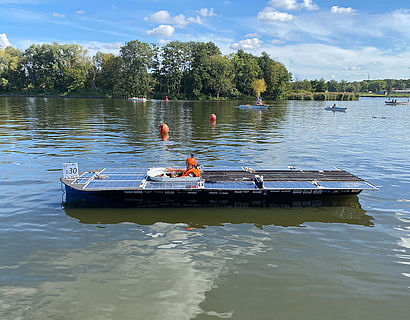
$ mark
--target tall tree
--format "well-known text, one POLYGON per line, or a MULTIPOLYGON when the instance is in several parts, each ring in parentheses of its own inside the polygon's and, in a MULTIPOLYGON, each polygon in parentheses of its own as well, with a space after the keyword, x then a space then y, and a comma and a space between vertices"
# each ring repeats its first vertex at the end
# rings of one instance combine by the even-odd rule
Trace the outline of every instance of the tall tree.
POLYGON ((259 67, 257 58, 252 55, 253 54, 246 53, 242 50, 238 50, 238 52, 230 57, 233 64, 235 71, 235 80, 236 88, 243 94, 250 96, 253 94, 252 84, 254 80, 261 77, 262 73, 261 68, 259 67))
POLYGON ((120 56, 116 56, 112 54, 103 54, 96 57, 96 61, 98 61, 98 75, 96 79, 96 86, 101 88, 105 92, 114 95, 119 95, 123 94, 121 87, 121 76, 122 60, 120 56))
POLYGON ((185 82, 188 88, 188 93, 194 97, 198 99, 201 95, 205 95, 209 93, 209 89, 207 86, 210 76, 208 72, 209 68, 210 59, 209 58, 214 55, 220 55, 221 53, 218 47, 212 42, 189 42, 190 55, 191 55, 189 67, 189 73, 187 78, 185 82))
POLYGON ((8 46, 4 50, 0 48, 0 91, 5 91, 7 92, 15 90, 21 90, 25 85, 24 60, 23 53, 19 50, 8 46))
POLYGON ((182 42, 178 41, 173 41, 165 45, 162 49, 162 57, 161 78, 163 82, 164 88, 167 94, 170 95, 178 96, 181 90, 181 82, 186 71, 188 66, 188 47, 187 43, 182 42))
POLYGON ((146 43, 136 40, 125 43, 127 44, 121 47, 120 54, 122 60, 120 93, 129 96, 145 96, 151 91, 153 82, 151 74, 148 72, 152 66, 152 62, 153 52, 151 47, 146 43))
POLYGON ((233 67, 231 63, 227 57, 223 57, 217 54, 210 57, 207 72, 209 76, 208 83, 208 87, 217 98, 220 98, 220 95, 229 96, 235 86, 233 82, 234 78, 233 67))

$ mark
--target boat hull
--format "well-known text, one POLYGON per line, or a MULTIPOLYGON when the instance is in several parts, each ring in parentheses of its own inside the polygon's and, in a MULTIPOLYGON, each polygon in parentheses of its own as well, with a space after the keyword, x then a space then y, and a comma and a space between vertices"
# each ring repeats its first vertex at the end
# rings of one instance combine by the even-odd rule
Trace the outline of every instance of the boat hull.
POLYGON ((243 109, 247 109, 266 110, 268 107, 268 105, 239 105, 238 108, 243 109))
POLYGON ((408 101, 404 101, 396 102, 385 101, 385 104, 388 105, 408 105, 408 101))
POLYGON ((244 170, 203 170, 200 181, 171 182, 167 181, 153 181, 140 170, 136 173, 130 171, 126 173, 113 170, 107 171, 102 170, 85 173, 76 180, 60 179, 65 187, 65 202, 67 206, 82 207, 157 207, 180 206, 231 206, 235 204, 243 204, 243 206, 270 206, 274 204, 289 203, 296 201, 311 201, 324 200, 330 197, 350 196, 359 194, 363 190, 377 189, 373 185, 342 170, 326 171, 307 171, 291 169, 283 170, 255 170, 244 167, 244 170))
POLYGON ((335 111, 339 111, 343 112, 346 111, 347 108, 339 107, 326 107, 325 110, 335 111))

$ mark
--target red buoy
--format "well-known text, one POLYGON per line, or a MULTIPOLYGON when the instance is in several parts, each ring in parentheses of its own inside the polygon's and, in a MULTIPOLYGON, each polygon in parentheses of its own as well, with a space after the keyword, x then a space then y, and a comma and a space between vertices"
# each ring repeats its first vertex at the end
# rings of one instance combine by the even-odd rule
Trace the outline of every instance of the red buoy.
POLYGON ((163 135, 168 134, 169 130, 169 128, 167 124, 163 123, 161 123, 161 125, 159 127, 159 132, 162 136, 162 134, 165 134, 163 135))
POLYGON ((216 123, 216 115, 212 113, 210 116, 210 122, 212 123, 216 123))

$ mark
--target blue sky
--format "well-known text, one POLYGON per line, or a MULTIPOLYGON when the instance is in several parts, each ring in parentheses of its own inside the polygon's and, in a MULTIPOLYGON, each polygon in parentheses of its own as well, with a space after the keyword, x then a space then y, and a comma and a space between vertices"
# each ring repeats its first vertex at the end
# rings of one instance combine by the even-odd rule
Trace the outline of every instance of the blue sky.
POLYGON ((118 53, 120 46, 131 40, 163 44, 173 40, 188 41, 212 41, 226 54, 242 49, 255 55, 265 51, 273 58, 285 64, 296 80, 321 78, 352 81, 365 79, 410 78, 410 5, 407 0, 383 1, 379 0, 369 1, 262 0, 246 1, 242 0, 218 1, 153 0, 149 1, 129 0, 95 1, 61 0, 0 0, 0 46, 10 45, 24 50, 31 44, 56 42, 81 44, 91 55, 98 51, 118 53))

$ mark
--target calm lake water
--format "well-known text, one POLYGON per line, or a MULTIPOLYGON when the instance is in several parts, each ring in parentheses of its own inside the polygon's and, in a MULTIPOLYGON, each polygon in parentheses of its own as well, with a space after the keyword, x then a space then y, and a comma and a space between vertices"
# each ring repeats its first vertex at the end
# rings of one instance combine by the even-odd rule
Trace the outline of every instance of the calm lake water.
POLYGON ((0 319, 324 319, 407 319, 410 309, 410 106, 384 106, 384 99, 370 98, 337 103, 349 109, 344 113, 323 110, 332 102, 294 101, 275 102, 267 111, 241 110, 236 102, 135 102, 124 100, 82 99, 2 98, 0 103, 0 319), (106 167, 139 166, 184 166, 184 160, 192 151, 203 166, 289 166, 327 168, 335 166, 346 170, 378 186, 380 191, 368 191, 347 200, 317 207, 306 204, 269 208, 248 208, 72 209, 63 207, 60 181, 62 162, 78 162, 81 171, 106 167), (170 126, 169 141, 162 141, 158 135, 158 126, 163 121, 170 126), (209 124, 210 113, 217 114, 216 126, 209 124))

